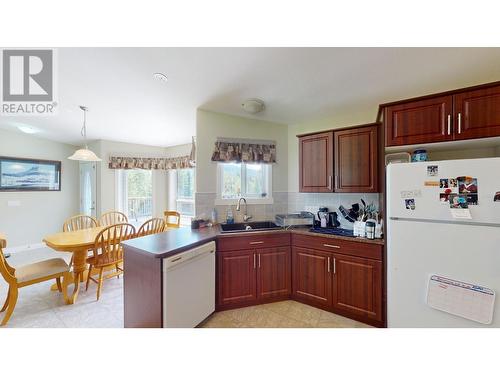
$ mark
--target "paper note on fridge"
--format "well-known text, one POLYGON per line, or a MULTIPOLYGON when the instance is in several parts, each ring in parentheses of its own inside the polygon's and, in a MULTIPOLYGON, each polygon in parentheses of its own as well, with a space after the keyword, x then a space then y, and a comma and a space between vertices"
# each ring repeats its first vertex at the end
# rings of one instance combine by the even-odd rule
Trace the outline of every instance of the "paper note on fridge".
POLYGON ((457 219, 472 219, 472 217, 469 208, 463 209, 457 208, 459 209, 450 209, 451 214, 452 218, 457 219))
POLYGON ((401 198, 405 199, 410 198, 422 197, 422 193, 420 189, 415 189, 417 190, 404 190, 400 192, 401 196, 401 198))
POLYGON ((484 324, 491 324, 494 310, 495 292, 488 288, 451 279, 436 275, 432 275, 429 280, 427 298, 427 303, 430 307, 471 320, 484 324))

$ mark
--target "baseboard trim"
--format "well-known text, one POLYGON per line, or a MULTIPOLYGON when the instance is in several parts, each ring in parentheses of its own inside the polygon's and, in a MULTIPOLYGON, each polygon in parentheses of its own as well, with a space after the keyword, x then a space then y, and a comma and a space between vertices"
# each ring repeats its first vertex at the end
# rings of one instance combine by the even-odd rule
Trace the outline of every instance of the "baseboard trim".
POLYGON ((13 254, 25 251, 30 250, 37 248, 45 247, 47 246, 43 243, 36 243, 32 244, 24 245, 12 247, 7 247, 3 250, 11 254, 13 254))

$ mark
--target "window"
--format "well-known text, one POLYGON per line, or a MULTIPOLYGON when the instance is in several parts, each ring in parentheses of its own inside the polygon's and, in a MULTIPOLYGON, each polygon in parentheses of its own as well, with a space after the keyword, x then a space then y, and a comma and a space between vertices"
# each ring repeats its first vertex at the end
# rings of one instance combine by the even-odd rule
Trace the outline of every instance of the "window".
POLYGON ((271 172, 271 166, 266 164, 253 164, 219 163, 218 168, 218 178, 217 199, 220 204, 228 204, 232 200, 236 200, 244 196, 250 203, 272 203, 271 188, 272 173, 271 172))
POLYGON ((134 169, 132 170, 118 170, 118 188, 117 197, 119 210, 125 213, 128 217, 131 223, 142 223, 153 217, 153 179, 151 170, 146 170, 134 169))
POLYGON ((181 215, 181 220, 183 216, 190 218, 194 216, 194 187, 195 181, 194 168, 187 169, 177 169, 177 191, 176 202, 177 210, 181 215))

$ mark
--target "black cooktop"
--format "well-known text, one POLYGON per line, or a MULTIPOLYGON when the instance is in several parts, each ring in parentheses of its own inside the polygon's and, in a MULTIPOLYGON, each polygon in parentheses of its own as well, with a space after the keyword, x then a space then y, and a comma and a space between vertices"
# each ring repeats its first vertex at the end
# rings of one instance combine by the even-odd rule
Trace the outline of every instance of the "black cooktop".
POLYGON ((354 237, 353 231, 341 228, 328 228, 314 227, 310 229, 310 232, 335 235, 349 237, 354 237))

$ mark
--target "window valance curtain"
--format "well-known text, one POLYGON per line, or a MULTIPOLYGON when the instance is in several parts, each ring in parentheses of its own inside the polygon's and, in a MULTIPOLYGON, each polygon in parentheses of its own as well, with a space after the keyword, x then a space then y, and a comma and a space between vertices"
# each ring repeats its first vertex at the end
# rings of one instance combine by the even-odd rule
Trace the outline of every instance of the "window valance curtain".
POLYGON ((192 137, 191 151, 190 155, 186 155, 178 157, 166 158, 129 157, 117 156, 111 156, 109 160, 109 169, 130 169, 163 170, 194 168, 196 165, 196 144, 195 137, 192 137))
POLYGON ((236 140, 229 140, 219 139, 215 142, 215 146, 211 161, 223 162, 248 163, 276 163, 276 146, 274 141, 266 141, 236 140))
POLYGON ((163 170, 193 168, 191 157, 188 155, 185 156, 170 158, 149 158, 127 157, 111 156, 109 162, 109 169, 135 169, 158 170, 163 170))

